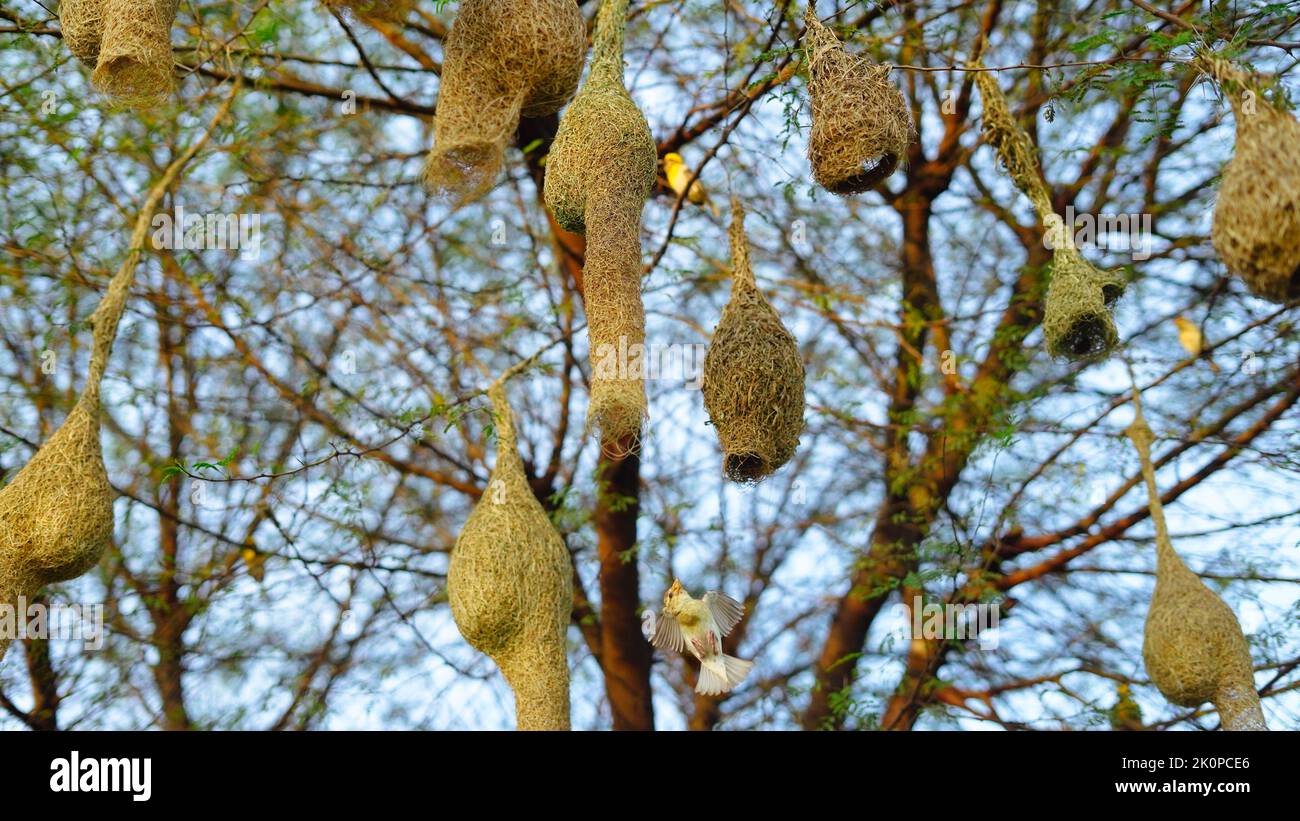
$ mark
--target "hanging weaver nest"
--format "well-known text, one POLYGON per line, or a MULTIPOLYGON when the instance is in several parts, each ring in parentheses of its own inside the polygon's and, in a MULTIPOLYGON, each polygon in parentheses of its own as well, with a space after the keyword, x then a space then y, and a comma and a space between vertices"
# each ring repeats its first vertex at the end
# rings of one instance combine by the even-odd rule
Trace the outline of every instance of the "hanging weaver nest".
POLYGON ((415 5, 415 0, 325 0, 326 4, 337 9, 350 11, 358 17, 366 17, 395 22, 399 22, 405 19, 409 12, 415 5))
POLYGON ((447 38, 435 120, 435 142, 425 167, 425 181, 435 193, 461 203, 481 197, 494 183, 503 165, 505 147, 514 138, 520 117, 536 117, 556 112, 575 94, 585 57, 586 27, 575 0, 465 0, 447 38))
POLYGON ((748 241, 744 231, 744 210, 738 199, 733 199, 729 235, 733 262, 732 291, 706 355, 701 389, 706 407, 724 450, 723 472, 734 482, 757 483, 787 462, 794 455, 803 426, 805 370, 795 340, 757 287, 750 263, 748 241))
MULTIPOLYGON (((1116 271, 1101 271, 1085 260, 1074 245, 1070 231, 1053 209, 1045 180, 1039 167, 1035 149, 1029 137, 1013 118, 1004 95, 990 72, 979 70, 975 75, 983 103, 983 128, 985 139, 996 151, 1013 182, 1030 200, 1046 232, 1046 239, 1053 251, 1051 274, 1042 323, 1049 353, 1054 356, 1076 359, 1102 358, 1118 343, 1118 334, 1111 313, 1112 307, 1125 291, 1125 282, 1116 271)), ((977 58, 971 67, 983 68, 977 58)))
POLYGON ((174 80, 171 28, 176 15, 178 0, 101 0, 103 16, 102 34, 96 67, 90 78, 94 86, 117 102, 130 107, 145 108, 165 103, 173 90, 174 80))
MULTIPOLYGON (((92 317, 94 342, 87 383, 77 403, 59 428, 0 492, 0 604, 13 604, 20 595, 30 599, 45 585, 78 577, 95 565, 111 540, 114 526, 113 495, 103 461, 100 440, 100 386, 132 277, 116 276, 92 317)), ((0 638, 0 659, 8 647, 8 639, 0 638)))
POLYGON ((809 1, 805 13, 806 32, 803 45, 807 54, 812 115, 809 154, 814 179, 827 190, 838 195, 853 195, 872 189, 895 171, 913 137, 911 117, 904 95, 889 81, 890 67, 875 64, 868 57, 848 55, 833 32, 817 19, 814 2, 809 1))
POLYGON ((1245 637, 1231 608, 1202 582, 1181 560, 1171 543, 1156 482, 1150 450, 1154 437, 1141 413, 1140 402, 1135 390, 1135 419, 1126 432, 1137 449, 1149 497, 1150 512, 1156 531, 1157 559, 1156 583, 1145 625, 1143 656, 1147 673, 1165 698, 1175 705, 1194 708, 1207 701, 1214 702, 1225 730, 1267 730, 1254 682, 1251 657, 1245 637))
POLYGON ((93 69, 97 62, 102 40, 104 23, 104 9, 103 0, 62 0, 59 6, 59 14, 62 37, 75 57, 84 64, 93 69))
POLYGON ((569 679, 564 637, 572 609, 572 567, 566 546, 528 484, 517 446, 513 415, 505 394, 504 375, 489 390, 498 428, 497 461, 485 492, 472 511, 452 551, 446 584, 453 618, 467 642, 496 661, 515 694, 518 730, 569 730, 569 679))
POLYGON ((1197 66, 1215 79, 1232 106, 1236 125, 1236 142, 1233 156, 1225 166, 1213 220, 1212 241, 1217 253, 1231 271, 1241 277, 1256 296, 1281 304, 1300 297, 1300 122, 1290 113, 1270 103, 1250 77, 1223 58, 1204 53, 1197 59, 1197 66))
POLYGON ((640 220, 642 207, 657 182, 657 148, 645 119, 623 85, 623 45, 628 0, 604 0, 597 17, 592 65, 584 85, 562 118, 546 163, 544 190, 547 205, 563 229, 587 234, 583 290, 588 319, 592 382, 587 426, 598 428, 605 443, 636 439, 646 411, 645 389, 635 351, 644 349, 644 313, 641 300, 640 220))

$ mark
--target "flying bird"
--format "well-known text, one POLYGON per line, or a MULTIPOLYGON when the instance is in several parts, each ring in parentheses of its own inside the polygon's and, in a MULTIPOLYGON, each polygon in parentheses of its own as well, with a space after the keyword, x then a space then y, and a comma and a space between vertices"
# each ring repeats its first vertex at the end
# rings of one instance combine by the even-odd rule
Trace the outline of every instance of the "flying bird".
POLYGON ((664 651, 682 652, 686 648, 700 661, 701 666, 695 692, 705 695, 718 695, 732 690, 750 673, 753 663, 723 653, 721 647, 722 638, 729 633, 742 618, 744 610, 739 602, 718 591, 709 591, 700 599, 693 599, 676 578, 664 597, 664 607, 656 622, 651 644, 664 651))
POLYGON ((686 197, 691 203, 707 206, 715 217, 721 216, 719 210, 706 193, 699 179, 691 179, 694 173, 685 163, 681 155, 674 153, 666 153, 663 159, 665 174, 672 190, 680 197, 690 180, 690 187, 686 197))
MULTIPOLYGON (((1175 316, 1174 321, 1178 329, 1178 336, 1180 344, 1192 357, 1202 357, 1203 351, 1203 337, 1199 326, 1182 316, 1175 316)), ((1212 371, 1216 373, 1220 372, 1220 368, 1207 354, 1203 357, 1209 364, 1212 371)))

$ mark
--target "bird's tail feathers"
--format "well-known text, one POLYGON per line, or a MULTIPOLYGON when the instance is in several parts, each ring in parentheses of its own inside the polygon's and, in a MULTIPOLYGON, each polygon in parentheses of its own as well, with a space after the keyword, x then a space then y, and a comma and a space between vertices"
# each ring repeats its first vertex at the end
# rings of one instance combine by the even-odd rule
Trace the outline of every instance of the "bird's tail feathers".
POLYGON ((705 695, 719 695, 733 690, 748 675, 754 663, 724 654, 717 658, 702 662, 695 692, 705 695))

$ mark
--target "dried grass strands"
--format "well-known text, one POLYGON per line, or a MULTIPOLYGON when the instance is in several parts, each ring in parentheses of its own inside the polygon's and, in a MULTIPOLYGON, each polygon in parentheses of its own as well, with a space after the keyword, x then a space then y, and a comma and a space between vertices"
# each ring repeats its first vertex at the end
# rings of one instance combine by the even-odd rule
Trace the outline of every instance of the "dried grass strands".
POLYGON ((623 47, 628 0, 604 0, 597 17, 592 65, 584 85, 563 115, 547 160, 544 190, 547 206, 564 229, 587 234, 584 293, 588 318, 592 383, 587 426, 598 429, 603 443, 635 442, 645 416, 646 402, 642 370, 627 360, 630 352, 644 346, 644 313, 641 301, 640 219, 642 207, 656 185, 657 148, 644 117, 623 84, 623 47))
MULTIPOLYGON (((975 75, 983 104, 982 120, 985 139, 994 147, 1013 182, 1028 197, 1037 213, 1053 252, 1050 280, 1042 325, 1050 355, 1075 359, 1104 358, 1118 342, 1118 334, 1110 310, 1125 291, 1125 283, 1117 272, 1099 270, 1084 259, 1075 246, 1069 229, 1054 211, 1049 193, 1030 138, 1013 118, 1005 97, 991 72, 980 70, 975 75)), ((982 69, 980 61, 976 58, 971 67, 982 69)))
POLYGON ((1151 517, 1156 531, 1157 562, 1156 583, 1145 625, 1143 656, 1148 675, 1168 701, 1182 707, 1196 707, 1207 701, 1213 701, 1225 730, 1268 730, 1255 688, 1249 647, 1231 608, 1193 573, 1175 552, 1170 539, 1156 482, 1150 449, 1155 438, 1141 413, 1140 395, 1134 390, 1135 419, 1126 432, 1137 450, 1148 493, 1151 517))
POLYGON ((507 371, 488 390, 496 418, 498 439, 497 460, 486 490, 472 511, 452 551, 446 584, 454 621, 467 642, 496 661, 515 694, 517 726, 520 730, 569 730, 569 680, 565 641, 572 605, 572 567, 567 548, 528 483, 517 447, 514 418, 503 387, 511 372, 507 371))
POLYGON ((556 112, 572 97, 578 85, 585 55, 586 27, 575 0, 465 0, 448 36, 435 117, 435 142, 425 166, 425 181, 433 192, 462 204, 483 196, 495 182, 503 164, 505 149, 516 133, 520 116, 535 117, 556 112))
MULTIPOLYGON (((228 111, 238 90, 237 85, 199 138, 169 166, 148 193, 132 231, 128 253, 91 317, 93 345, 87 381, 77 402, 61 426, 7 485, 0 490, 0 604, 14 605, 20 596, 30 599, 45 585, 80 576, 96 563, 113 536, 113 499, 100 446, 100 386, 154 213, 169 187, 203 146, 228 111)), ((11 638, 0 637, 0 660, 4 655, 11 638)))
POLYGON ((1214 78, 1232 106, 1236 125, 1236 141, 1233 156, 1225 166, 1214 214, 1211 239, 1217 253, 1231 271, 1242 278, 1256 296, 1281 304, 1300 298, 1300 122, 1291 114, 1268 101, 1251 77, 1222 58, 1205 52, 1197 57, 1196 66, 1214 78))
POLYGON ((849 55, 833 32, 817 19, 814 1, 806 6, 804 46, 808 61, 812 124, 809 142, 809 157, 814 179, 827 190, 837 195, 853 195, 872 189, 895 171, 913 137, 911 117, 904 95, 889 81, 890 67, 876 64, 864 55, 849 55))
POLYGON ((93 69, 97 63, 103 34, 104 20, 104 0, 61 0, 58 11, 62 36, 69 49, 78 60, 93 69))
POLYGON ((756 483, 775 471, 794 455, 803 426, 805 371, 795 339, 757 287, 749 259, 749 242, 744 230, 744 210, 739 200, 732 198, 732 220, 729 232, 733 268, 731 297, 714 332, 704 363, 702 387, 703 399, 724 451, 723 473, 734 482, 756 483))
POLYGON ((166 102, 174 88, 174 65, 171 41, 171 32, 179 0, 101 0, 103 12, 103 33, 96 66, 91 78, 95 87, 121 104, 136 108, 152 107, 166 102))

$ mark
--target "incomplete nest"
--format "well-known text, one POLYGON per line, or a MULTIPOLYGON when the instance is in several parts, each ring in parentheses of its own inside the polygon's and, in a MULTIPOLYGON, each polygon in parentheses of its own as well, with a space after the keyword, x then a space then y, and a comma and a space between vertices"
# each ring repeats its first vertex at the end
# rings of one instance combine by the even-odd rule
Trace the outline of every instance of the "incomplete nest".
POLYGON ((93 86, 117 102, 130 107, 143 108, 161 104, 167 101, 174 87, 173 57, 171 43, 171 30, 179 0, 83 0, 81 2, 99 4, 102 10, 102 37, 99 44, 96 66, 91 78, 93 86))
MULTIPOLYGON (((100 439, 100 387, 134 271, 135 251, 115 277, 92 317, 94 343, 87 382, 79 399, 61 426, 0 492, 0 603, 14 604, 20 595, 30 600, 45 585, 78 577, 96 564, 113 537, 113 494, 103 462, 100 439)), ((8 647, 8 639, 0 637, 0 659, 8 647)))
POLYGON ((97 63, 104 29, 104 9, 103 0, 61 0, 59 7, 60 25, 63 39, 76 58, 89 67, 93 69, 97 63))
POLYGON ((749 260, 748 241, 744 231, 744 211, 738 199, 733 199, 730 238, 733 266, 731 297, 714 332, 704 363, 702 389, 705 405, 724 451, 723 471, 733 482, 756 483, 786 463, 795 452, 803 425, 805 372, 795 339, 757 287, 749 260))
POLYGON ((547 206, 564 229, 587 234, 584 293, 588 321, 592 379, 588 426, 598 428, 605 443, 635 440, 645 416, 646 400, 642 375, 627 353, 644 345, 644 313, 641 301, 640 219, 642 207, 657 182, 657 148, 645 119, 623 85, 623 44, 628 0, 604 0, 597 17, 592 66, 584 85, 563 116, 547 160, 544 187, 547 206))
POLYGON ((805 12, 806 31, 804 45, 808 59, 812 122, 809 144, 809 157, 814 179, 827 190, 838 195, 853 195, 872 189, 894 172, 905 153, 913 135, 911 117, 904 95, 889 81, 890 67, 875 64, 868 57, 848 55, 835 34, 817 19, 814 3, 810 0, 805 12))
MULTIPOLYGON (((1053 251, 1050 280, 1042 324, 1049 353, 1054 356, 1076 359, 1102 358, 1118 343, 1118 334, 1111 313, 1114 303, 1124 294, 1125 282, 1117 272, 1100 270, 1086 261, 1074 246, 1070 230, 1055 212, 1030 138, 1012 117, 1005 98, 991 72, 977 71, 976 78, 983 103, 983 127, 985 139, 997 152, 1010 177, 1033 204, 1053 251)), ((981 68, 977 58, 972 66, 981 68)))
POLYGON ((1215 78, 1232 105, 1236 124, 1235 154, 1225 166, 1213 220, 1212 241, 1217 253, 1231 271, 1241 277, 1256 296, 1281 304, 1300 297, 1300 124, 1293 115, 1272 105, 1246 75, 1221 58, 1205 55, 1198 60, 1198 66, 1215 78))
POLYGON ((517 448, 513 416, 500 380, 488 390, 497 416, 498 444, 497 461, 487 489, 471 513, 453 549, 446 582, 453 619, 467 642, 496 661, 515 694, 517 726, 521 730, 569 730, 569 676, 564 638, 572 608, 572 567, 567 549, 529 485, 517 448))
POLYGON ((488 191, 501 171, 506 145, 514 138, 520 117, 536 117, 556 112, 572 97, 578 85, 584 60, 586 27, 575 0, 465 0, 445 42, 445 54, 435 120, 435 143, 425 167, 426 182, 434 192, 460 202, 470 202, 488 191))
POLYGON ((1268 730, 1254 684, 1251 655, 1238 621, 1229 606, 1211 590, 1183 563, 1171 545, 1149 450, 1154 438, 1141 413, 1140 399, 1135 395, 1135 418, 1127 431, 1139 454, 1148 494, 1151 516, 1156 530, 1157 562, 1156 584, 1145 624, 1143 656, 1148 675, 1168 701, 1182 707, 1196 707, 1207 701, 1214 702, 1224 730, 1268 730))

